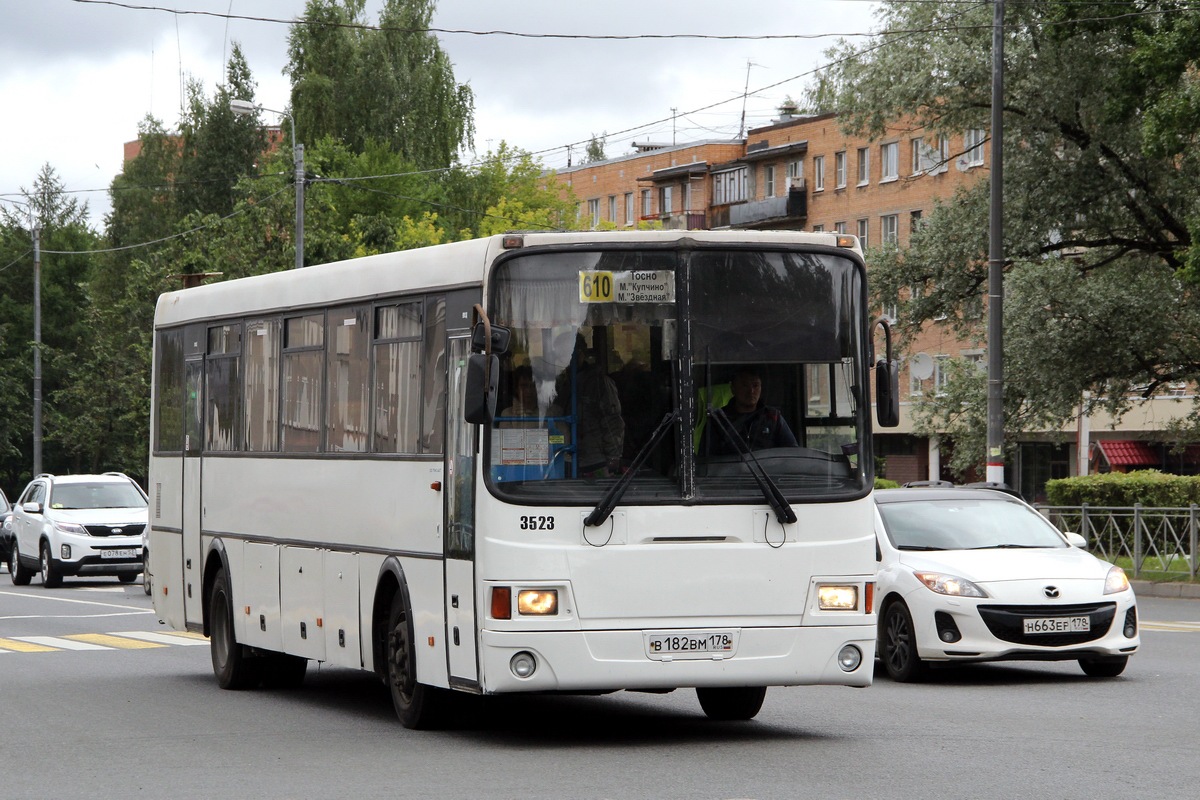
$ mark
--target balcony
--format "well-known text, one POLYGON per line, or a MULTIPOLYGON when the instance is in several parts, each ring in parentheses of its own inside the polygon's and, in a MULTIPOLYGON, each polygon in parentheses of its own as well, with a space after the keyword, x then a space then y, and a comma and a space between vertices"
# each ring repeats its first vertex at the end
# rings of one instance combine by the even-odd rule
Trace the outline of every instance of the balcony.
POLYGON ((704 212, 693 212, 689 211, 663 214, 640 215, 639 220, 650 221, 657 221, 661 223, 663 230, 701 230, 706 229, 706 218, 704 212))
POLYGON ((802 226, 807 218, 807 194, 802 186, 790 188, 786 195, 729 205, 728 210, 728 226, 735 228, 761 228, 802 226))

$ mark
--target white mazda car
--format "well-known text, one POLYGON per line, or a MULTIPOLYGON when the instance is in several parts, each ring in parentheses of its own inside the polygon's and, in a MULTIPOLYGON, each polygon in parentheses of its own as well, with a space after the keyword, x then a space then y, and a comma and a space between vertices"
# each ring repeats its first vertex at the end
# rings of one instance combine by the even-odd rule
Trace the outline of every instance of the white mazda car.
POLYGON ((966 488, 907 488, 876 491, 876 532, 881 563, 878 578, 879 637, 877 651, 890 677, 900 682, 922 679, 931 663, 1013 660, 1077 660, 1085 674, 1095 677, 1116 677, 1140 644, 1135 595, 1123 570, 1086 553, 1082 536, 1062 533, 1030 506, 1005 492, 966 488))

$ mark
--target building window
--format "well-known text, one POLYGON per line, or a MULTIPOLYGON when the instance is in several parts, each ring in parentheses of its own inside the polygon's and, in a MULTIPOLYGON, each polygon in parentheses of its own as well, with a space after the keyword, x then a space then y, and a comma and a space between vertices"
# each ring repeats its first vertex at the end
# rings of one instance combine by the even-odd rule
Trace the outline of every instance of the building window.
POLYGON ((949 381, 950 375, 949 364, 951 358, 947 355, 938 355, 934 357, 934 388, 936 393, 940 395, 945 393, 945 388, 949 381))
POLYGON ((845 151, 835 153, 835 188, 843 188, 846 186, 847 176, 846 153, 845 151))
POLYGON ((764 198, 774 197, 776 190, 776 167, 773 165, 764 166, 764 198))
POLYGON ((681 210, 685 213, 689 213, 693 207, 692 184, 691 179, 684 183, 684 190, 683 207, 681 210))
POLYGON ((747 167, 741 167, 736 169, 721 172, 713 174, 713 205, 719 205, 740 202, 746 200, 747 176, 747 167))
POLYGON ((824 232, 824 225, 820 224, 812 225, 812 232, 824 232))
POLYGON ((865 218, 857 220, 857 235, 860 241, 861 248, 865 250, 868 246, 868 240, 869 220, 865 218))
POLYGON ((660 215, 670 215, 673 211, 673 186, 664 186, 659 189, 660 215))
POLYGON ((631 191, 624 194, 625 218, 625 225, 633 225, 635 221, 634 194, 631 191))
POLYGON ((888 322, 894 323, 898 321, 898 302, 894 294, 889 300, 883 303, 881 311, 883 316, 890 321, 888 322))
POLYGON ((910 234, 918 230, 922 223, 922 210, 918 209, 910 212, 910 234))
POLYGON ((981 129, 969 129, 964 136, 964 160, 967 167, 981 166, 984 162, 984 144, 986 137, 986 132, 981 129))
POLYGON ((803 184, 802 171, 802 166, 800 161, 792 161, 787 163, 786 172, 787 184, 786 188, 789 190, 793 188, 801 188, 803 184))
POLYGON ((600 202, 598 198, 588 200, 588 211, 591 227, 596 228, 600 222, 600 202))
POLYGON ((880 245, 898 245, 898 215, 885 215, 880 218, 881 230, 880 245))
POLYGON ((652 208, 652 193, 650 189, 643 189, 641 192, 641 216, 644 218, 651 218, 653 213, 652 208))
POLYGON ((834 224, 834 231, 838 234, 846 234, 847 230, 847 225, 845 221, 839 221, 834 224))
POLYGON ((822 191, 824 188, 824 156, 815 156, 813 159, 813 171, 814 187, 813 191, 822 191))
POLYGON ((881 145, 881 181, 891 181, 898 179, 898 142, 892 142, 881 145))
POLYGON ((949 152, 949 140, 945 135, 940 135, 931 141, 919 137, 912 139, 912 173, 916 175, 926 173, 934 174, 946 171, 949 152))
POLYGON ((614 195, 608 197, 608 220, 614 223, 618 222, 617 200, 616 196, 614 195))
POLYGON ((858 160, 857 175, 858 185, 862 186, 869 182, 869 148, 864 147, 857 150, 858 160))

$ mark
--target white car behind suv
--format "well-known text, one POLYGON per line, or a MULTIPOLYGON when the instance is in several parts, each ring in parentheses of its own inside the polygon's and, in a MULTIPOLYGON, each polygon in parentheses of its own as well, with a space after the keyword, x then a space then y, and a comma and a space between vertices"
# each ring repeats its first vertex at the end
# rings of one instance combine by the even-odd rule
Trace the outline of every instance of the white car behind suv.
POLYGON ((148 522, 147 496, 134 481, 121 473, 112 472, 99 475, 39 475, 24 490, 14 506, 11 522, 13 537, 10 577, 15 585, 27 585, 34 573, 39 571, 44 587, 60 586, 63 576, 116 576, 123 583, 132 583, 143 570, 141 535, 148 522))

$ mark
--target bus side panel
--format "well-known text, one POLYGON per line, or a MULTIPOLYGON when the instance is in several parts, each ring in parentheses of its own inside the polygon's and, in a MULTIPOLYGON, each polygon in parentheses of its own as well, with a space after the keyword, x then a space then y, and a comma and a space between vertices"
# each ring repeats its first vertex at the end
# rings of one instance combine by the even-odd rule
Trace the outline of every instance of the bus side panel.
POLYGON ((183 572, 182 567, 183 557, 182 534, 176 531, 166 531, 151 527, 149 539, 150 567, 152 579, 152 594, 154 609, 159 618, 175 630, 186 630, 186 624, 184 607, 183 572))
MULTIPOLYGON (((323 587, 324 609, 323 627, 325 640, 325 660, 332 665, 360 668, 364 666, 361 648, 359 605, 359 555, 352 553, 329 551, 324 553, 324 583, 323 587)), ((363 633, 369 632, 369 624, 362 627, 363 633)))
POLYGON ((321 629, 324 623, 324 574, 324 551, 313 548, 285 546, 280 549, 279 565, 282 638, 285 652, 318 660, 325 660, 325 636, 321 629))
POLYGON ((275 544, 246 542, 243 547, 243 563, 241 569, 231 567, 235 608, 235 629, 240 643, 275 651, 284 651, 280 617, 279 574, 280 564, 279 547, 275 544), (244 613, 249 606, 249 614, 244 613), (239 619, 244 627, 239 627, 239 619))
MULTIPOLYGON (((414 639, 416 643, 417 669, 417 680, 424 684, 442 687, 449 687, 447 656, 447 636, 446 621, 442 604, 443 592, 443 565, 441 559, 413 558, 400 558, 401 563, 408 585, 410 599, 413 605, 414 639)), ((475 633, 469 629, 461 634, 471 638, 475 633)))

